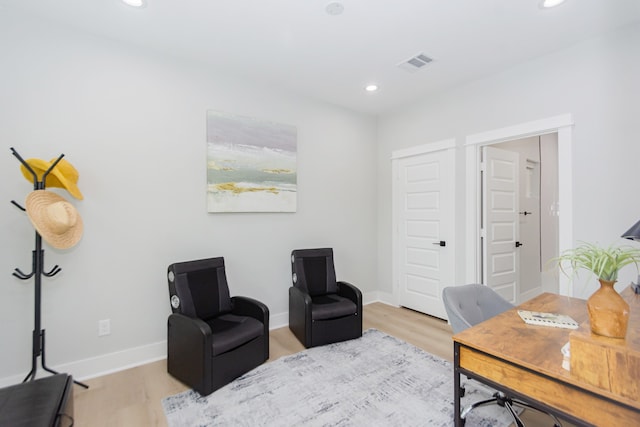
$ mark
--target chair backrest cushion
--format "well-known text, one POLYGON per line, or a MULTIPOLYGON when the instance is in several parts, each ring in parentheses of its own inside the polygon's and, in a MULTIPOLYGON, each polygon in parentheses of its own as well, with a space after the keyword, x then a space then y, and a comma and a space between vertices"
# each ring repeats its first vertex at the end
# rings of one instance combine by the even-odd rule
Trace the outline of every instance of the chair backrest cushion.
POLYGON ((482 322, 503 312, 513 307, 513 305, 488 286, 477 284, 447 287, 443 289, 443 300, 453 332, 456 333, 482 322))
POLYGON ((191 317, 196 317, 206 320, 219 315, 230 312, 232 308, 228 285, 227 283, 223 257, 212 258, 171 264, 168 268, 170 298, 177 295, 179 303, 177 308, 172 300, 172 311, 181 313, 191 317))
POLYGON ((292 251, 292 271, 293 285, 312 296, 322 295, 332 293, 337 293, 338 290, 337 285, 333 257, 333 252, 332 248, 322 248, 318 249, 301 249, 292 251))

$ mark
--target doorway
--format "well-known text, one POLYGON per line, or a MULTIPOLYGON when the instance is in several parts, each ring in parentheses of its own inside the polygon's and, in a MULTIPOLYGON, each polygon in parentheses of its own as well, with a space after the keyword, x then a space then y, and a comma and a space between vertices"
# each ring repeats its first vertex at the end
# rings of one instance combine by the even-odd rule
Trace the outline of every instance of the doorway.
MULTIPOLYGON (((563 115, 471 135, 466 138, 466 224, 466 264, 465 279, 467 283, 479 283, 483 282, 482 219, 482 190, 481 169, 482 147, 533 136, 541 137, 541 147, 548 148, 545 135, 557 134, 557 202, 553 207, 553 212, 557 219, 557 243, 554 252, 561 253, 573 245, 572 226, 572 170, 571 153, 573 121, 571 115, 563 115)), ((557 292, 562 295, 573 296, 573 290, 569 279, 557 273, 557 269, 543 268, 543 284, 558 283, 557 292), (546 279, 545 274, 554 276, 546 279)), ((543 291, 552 290, 546 288, 544 285, 543 291)))

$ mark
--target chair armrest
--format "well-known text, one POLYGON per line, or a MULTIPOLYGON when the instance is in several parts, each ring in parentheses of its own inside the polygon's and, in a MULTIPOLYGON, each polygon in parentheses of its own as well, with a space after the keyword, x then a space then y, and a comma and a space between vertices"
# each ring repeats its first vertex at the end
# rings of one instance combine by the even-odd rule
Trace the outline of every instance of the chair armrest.
POLYGON ((179 313, 174 313, 168 316, 168 332, 169 336, 180 334, 181 339, 189 341, 192 345, 198 345, 199 341, 211 340, 212 331, 209 325, 201 319, 197 318, 193 318, 179 313))
POLYGON ((362 293, 358 288, 351 284, 347 282, 341 281, 337 281, 338 289, 338 295, 349 299, 355 303, 360 313, 362 310, 362 293))
POLYGON ((358 337, 362 335, 363 310, 362 305, 362 294, 360 290, 353 285, 347 282, 341 281, 337 281, 338 289, 338 295, 349 299, 355 303, 357 308, 358 327, 357 332, 358 337))
POLYGON ((247 297, 239 296, 231 297, 232 309, 232 313, 238 315, 251 317, 256 319, 263 324, 264 352, 264 360, 269 359, 269 309, 265 304, 257 300, 247 297))
POLYGON ((211 361, 213 349, 211 328, 202 319, 192 318, 176 312, 168 316, 167 327, 167 364, 168 372, 185 383, 190 385, 197 390, 203 390, 210 386, 211 378, 211 361))
POLYGON ((310 295, 293 286, 289 288, 289 327, 295 335, 307 348, 311 346, 312 330, 312 301, 310 295))
POLYGON ((268 331, 269 317, 269 309, 265 304, 257 300, 247 297, 239 296, 231 297, 232 309, 232 313, 238 315, 252 317, 266 325, 268 331))
POLYGON ((289 288, 290 306, 292 304, 300 310, 301 310, 305 313, 304 316, 309 318, 311 318, 311 314, 312 300, 310 295, 304 292, 297 288, 293 286, 289 288))

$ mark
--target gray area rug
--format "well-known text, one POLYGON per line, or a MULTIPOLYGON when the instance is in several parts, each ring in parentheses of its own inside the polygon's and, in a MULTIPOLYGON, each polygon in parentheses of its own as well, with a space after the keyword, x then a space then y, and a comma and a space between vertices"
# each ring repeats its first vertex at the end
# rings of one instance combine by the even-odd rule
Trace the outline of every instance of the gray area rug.
MULTIPOLYGON (((262 365, 208 396, 202 397, 192 390, 162 399, 162 403, 169 427, 240 426, 404 426, 453 426, 453 368, 451 363, 405 342, 374 329, 369 329, 358 339, 309 349, 262 365)), ((509 426, 511 420, 506 410, 495 405, 475 409, 468 417, 466 426, 509 426)), ((491 391, 472 381, 465 381, 466 395, 463 399, 463 405, 490 397, 491 391)))

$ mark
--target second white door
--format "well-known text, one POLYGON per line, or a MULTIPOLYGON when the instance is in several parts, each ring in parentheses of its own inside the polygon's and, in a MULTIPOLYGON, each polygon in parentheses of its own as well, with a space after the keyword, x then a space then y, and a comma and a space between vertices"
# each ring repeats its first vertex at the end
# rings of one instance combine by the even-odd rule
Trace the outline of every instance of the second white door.
POLYGON ((519 259, 518 253, 519 239, 519 219, 518 215, 519 203, 518 191, 519 187, 519 157, 518 153, 487 146, 483 148, 482 189, 482 214, 483 270, 483 283, 498 292, 507 300, 516 303, 519 294, 518 283, 519 259))

